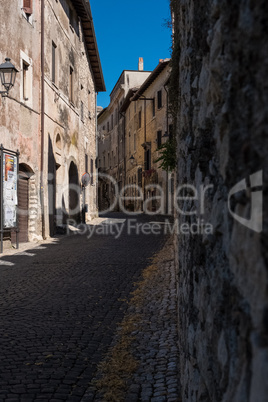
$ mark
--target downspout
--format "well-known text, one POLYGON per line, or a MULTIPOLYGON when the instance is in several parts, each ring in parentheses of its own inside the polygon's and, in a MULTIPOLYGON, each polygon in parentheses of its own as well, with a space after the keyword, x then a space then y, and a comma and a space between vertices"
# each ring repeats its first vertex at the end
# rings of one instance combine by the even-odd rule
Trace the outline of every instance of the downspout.
POLYGON ((46 0, 41 0, 41 162, 40 189, 41 190, 40 195, 41 210, 42 220, 42 236, 44 240, 46 238, 45 229, 45 218, 44 197, 44 119, 45 105, 44 82, 44 60, 45 62, 44 53, 44 18, 45 8, 44 1, 46 0))

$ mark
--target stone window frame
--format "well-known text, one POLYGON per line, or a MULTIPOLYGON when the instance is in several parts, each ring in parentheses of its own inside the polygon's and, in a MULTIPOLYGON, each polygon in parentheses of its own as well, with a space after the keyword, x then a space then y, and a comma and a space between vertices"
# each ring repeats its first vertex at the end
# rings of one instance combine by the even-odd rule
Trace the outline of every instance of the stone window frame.
POLYGON ((20 96, 20 101, 25 104, 29 107, 33 107, 33 63, 31 58, 21 50, 20 53, 20 66, 21 72, 20 70, 21 75, 20 96))
POLYGON ((21 9, 23 17, 32 25, 33 25, 33 21, 34 7, 34 1, 32 0, 27 0, 30 1, 30 7, 26 7, 26 0, 21 0, 20 5, 21 5, 21 9))

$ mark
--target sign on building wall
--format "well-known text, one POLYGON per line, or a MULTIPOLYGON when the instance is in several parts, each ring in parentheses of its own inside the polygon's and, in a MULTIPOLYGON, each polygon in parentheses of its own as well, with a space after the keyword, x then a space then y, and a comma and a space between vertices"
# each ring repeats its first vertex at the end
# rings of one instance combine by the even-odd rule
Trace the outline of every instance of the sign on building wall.
POLYGON ((3 228, 12 228, 16 227, 17 222, 16 215, 17 206, 18 202, 17 193, 17 156, 4 152, 3 153, 3 157, 2 161, 3 165, 3 228))

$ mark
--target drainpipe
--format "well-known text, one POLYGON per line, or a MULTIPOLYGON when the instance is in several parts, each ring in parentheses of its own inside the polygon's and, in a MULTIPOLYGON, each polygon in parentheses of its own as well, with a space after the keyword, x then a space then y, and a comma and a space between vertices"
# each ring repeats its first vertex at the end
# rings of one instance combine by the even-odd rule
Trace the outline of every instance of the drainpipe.
POLYGON ((45 7, 44 0, 41 0, 41 164, 40 187, 40 191, 41 189, 40 196, 41 207, 42 221, 42 236, 44 240, 46 238, 45 229, 45 217, 44 196, 44 147, 45 149, 44 142, 44 119, 45 105, 44 82, 44 64, 45 60, 44 53, 44 19, 45 7))

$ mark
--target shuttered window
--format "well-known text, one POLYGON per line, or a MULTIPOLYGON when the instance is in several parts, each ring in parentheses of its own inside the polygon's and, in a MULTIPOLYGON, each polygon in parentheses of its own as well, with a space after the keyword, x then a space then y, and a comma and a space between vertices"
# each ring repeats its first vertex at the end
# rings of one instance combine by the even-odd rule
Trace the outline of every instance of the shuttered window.
POLYGON ((25 13, 28 14, 32 14, 32 0, 23 0, 23 8, 25 13))
POLYGON ((157 131, 157 147, 160 148, 162 143, 162 131, 158 130, 160 131, 157 131))
POLYGON ((162 92, 161 90, 157 92, 157 104, 159 110, 162 106, 162 92))

